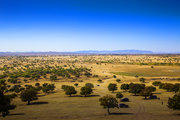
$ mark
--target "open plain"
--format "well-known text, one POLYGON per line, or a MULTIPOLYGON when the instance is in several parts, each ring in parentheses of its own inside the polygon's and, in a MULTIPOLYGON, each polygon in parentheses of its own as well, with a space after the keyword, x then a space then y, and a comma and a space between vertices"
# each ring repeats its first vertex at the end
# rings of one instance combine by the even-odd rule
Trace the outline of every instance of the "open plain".
MULTIPOLYGON (((175 92, 169 92, 156 86, 156 91, 152 94, 157 95, 158 99, 151 99, 145 100, 143 96, 135 96, 127 91, 120 89, 121 84, 140 83, 139 78, 144 78, 147 80, 143 83, 147 86, 152 86, 153 81, 160 81, 163 83, 180 83, 179 79, 180 77, 180 55, 89 55, 85 56, 33 56, 29 57, 24 56, 4 57, 0 57, 0 72, 2 79, 5 79, 9 89, 16 85, 20 85, 23 89, 27 85, 35 86, 36 83, 42 84, 47 83, 56 85, 54 91, 49 93, 45 93, 40 90, 38 93, 38 100, 34 100, 30 106, 20 100, 20 91, 15 92, 18 96, 11 102, 17 106, 14 110, 11 110, 9 115, 0 119, 9 120, 35 120, 33 119, 42 120, 117 120, 176 120, 180 119, 179 111, 169 109, 167 106, 168 98, 173 96, 175 92), (109 116, 104 108, 99 104, 99 98, 106 95, 111 95, 115 97, 117 92, 121 92, 125 98, 129 98, 130 102, 125 103, 130 107, 128 108, 119 108, 110 109, 111 113, 109 116), (86 97, 80 95, 80 89, 87 83, 91 83, 94 85, 93 92, 90 96, 86 97), (67 85, 74 86, 77 91, 77 94, 71 96, 65 95, 65 92, 61 88, 62 85, 67 85), (72 72, 70 76, 59 74, 63 71, 57 71, 61 69, 65 70, 69 69, 73 70, 78 69, 78 75, 72 72), (108 90, 108 84, 113 83, 117 84, 117 90, 113 93, 108 90), (52 72, 54 70, 59 72, 56 76, 57 78, 53 80, 52 77, 56 72, 52 72), (33 72, 34 74, 28 75, 28 72, 33 72), (118 79, 122 80, 119 82, 115 81, 118 79), (78 82, 78 86, 74 85, 78 82), (50 72, 43 72, 49 70, 50 72), (97 81, 101 79, 101 82, 97 81), (3 75, 8 75, 4 77, 3 75)), ((118 98, 118 103, 123 103, 119 100, 118 98)), ((11 91, 6 93, 9 94, 13 92, 11 91)))

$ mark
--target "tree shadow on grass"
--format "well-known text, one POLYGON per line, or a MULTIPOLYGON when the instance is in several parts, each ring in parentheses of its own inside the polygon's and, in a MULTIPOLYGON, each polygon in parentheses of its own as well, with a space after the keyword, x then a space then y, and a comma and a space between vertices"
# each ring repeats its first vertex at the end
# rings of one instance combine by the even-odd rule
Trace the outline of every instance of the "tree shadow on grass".
MULTIPOLYGON (((89 95, 87 96, 86 97, 97 97, 101 95, 89 95)), ((85 97, 85 96, 79 95, 74 95, 72 96, 70 97, 85 97)))
POLYGON ((48 104, 48 102, 35 102, 31 103, 31 105, 37 105, 48 104))
POLYGON ((133 113, 110 113, 110 115, 133 115, 133 113))
POLYGON ((180 113, 174 113, 174 115, 179 116, 180 116, 180 113))
POLYGON ((8 116, 12 116, 21 115, 25 115, 25 113, 13 113, 11 114, 12 113, 8 114, 8 116))
POLYGON ((155 94, 163 94, 161 93, 152 93, 155 94))
POLYGON ((38 95, 36 96, 41 97, 45 96, 47 95, 38 95))

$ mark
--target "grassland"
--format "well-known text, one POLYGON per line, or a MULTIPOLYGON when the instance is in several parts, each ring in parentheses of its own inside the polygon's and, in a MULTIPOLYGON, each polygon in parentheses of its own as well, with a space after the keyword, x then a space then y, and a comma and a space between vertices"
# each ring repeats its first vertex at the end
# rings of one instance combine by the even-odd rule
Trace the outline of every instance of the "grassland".
MULTIPOLYGON (((91 73, 94 75, 98 75, 98 77, 90 77, 82 76, 78 78, 71 76, 70 78, 58 77, 58 81, 50 81, 48 74, 46 78, 42 77, 38 80, 29 80, 29 78, 27 83, 23 82, 24 78, 17 78, 22 83, 16 83, 22 85, 26 85, 24 84, 33 85, 38 81, 41 85, 46 82, 49 83, 54 83, 56 87, 55 93, 51 93, 47 95, 40 93, 41 97, 37 100, 31 105, 26 105, 26 103, 22 102, 18 96, 13 102, 18 107, 14 110, 10 111, 10 115, 2 119, 7 120, 25 120, 23 119, 32 120, 36 119, 39 120, 171 120, 176 120, 180 119, 179 111, 175 111, 168 109, 167 104, 168 98, 175 94, 172 92, 167 92, 157 87, 157 90, 154 94, 158 96, 161 99, 151 100, 144 100, 142 96, 134 96, 130 93, 120 90, 120 85, 124 83, 140 83, 136 75, 140 77, 145 77, 147 80, 145 84, 148 86, 152 85, 153 78, 157 78, 162 82, 175 83, 179 83, 179 80, 161 79, 162 78, 180 78, 180 66, 176 65, 155 66, 150 65, 146 65, 128 64, 128 62, 133 62, 135 61, 149 63, 155 62, 164 63, 172 62, 176 63, 180 58, 180 56, 113 56, 49 56, 45 57, 38 56, 34 57, 4 57, 0 58, 1 73, 8 72, 13 72, 19 69, 23 69, 27 64, 31 68, 38 67, 42 67, 46 65, 53 66, 60 66, 64 68, 68 68, 73 66, 80 67, 82 66, 91 69, 91 73), (115 96, 115 92, 122 92, 124 96, 129 98, 131 102, 127 103, 131 108, 110 109, 113 115, 107 115, 106 110, 101 107, 98 101, 100 97, 109 94, 115 96), (93 83, 95 87, 94 87, 93 91, 93 96, 89 97, 80 97, 80 88, 86 84, 84 83, 93 83), (70 85, 74 86, 74 83, 79 83, 79 87, 75 87, 78 92, 75 96, 71 97, 67 96, 61 88, 61 85, 70 85), (118 90, 113 93, 109 92, 107 88, 109 83, 116 83, 118 86, 118 90), (115 82, 117 78, 123 80, 119 83, 115 82), (9 68, 4 70, 4 65, 7 65, 9 68), (100 83, 96 80, 100 79, 104 82, 100 83), (118 76, 114 79, 113 75, 118 76), (126 62, 127 64, 122 64, 122 62, 126 62), (103 61, 110 61, 108 62, 101 62, 103 61), (15 69, 10 68, 12 67, 15 69)), ((13 85, 12 83, 8 83, 9 85, 13 85)))

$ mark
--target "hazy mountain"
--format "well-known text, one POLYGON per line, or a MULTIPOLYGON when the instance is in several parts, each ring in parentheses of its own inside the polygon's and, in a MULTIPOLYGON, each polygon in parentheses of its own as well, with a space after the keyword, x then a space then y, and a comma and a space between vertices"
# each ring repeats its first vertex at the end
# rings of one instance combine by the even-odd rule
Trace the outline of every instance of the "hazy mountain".
POLYGON ((123 50, 107 51, 109 50, 104 51, 88 50, 87 51, 83 51, 67 52, 0 52, 0 56, 31 56, 46 55, 76 55, 91 54, 153 54, 153 52, 152 51, 138 50, 123 50))
POLYGON ((74 53, 79 53, 94 54, 153 54, 153 52, 152 51, 138 50, 122 50, 108 51, 98 51, 91 50, 87 51, 78 51, 74 53))

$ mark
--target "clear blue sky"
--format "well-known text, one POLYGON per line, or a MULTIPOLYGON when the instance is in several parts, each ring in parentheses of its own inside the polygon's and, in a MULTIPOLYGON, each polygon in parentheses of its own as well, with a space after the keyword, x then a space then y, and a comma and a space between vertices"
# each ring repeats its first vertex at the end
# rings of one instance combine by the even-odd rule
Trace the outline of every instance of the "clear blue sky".
POLYGON ((173 52, 180 51, 180 0, 0 0, 0 51, 67 51, 90 50, 117 50, 128 49, 149 50, 157 52, 173 52))

